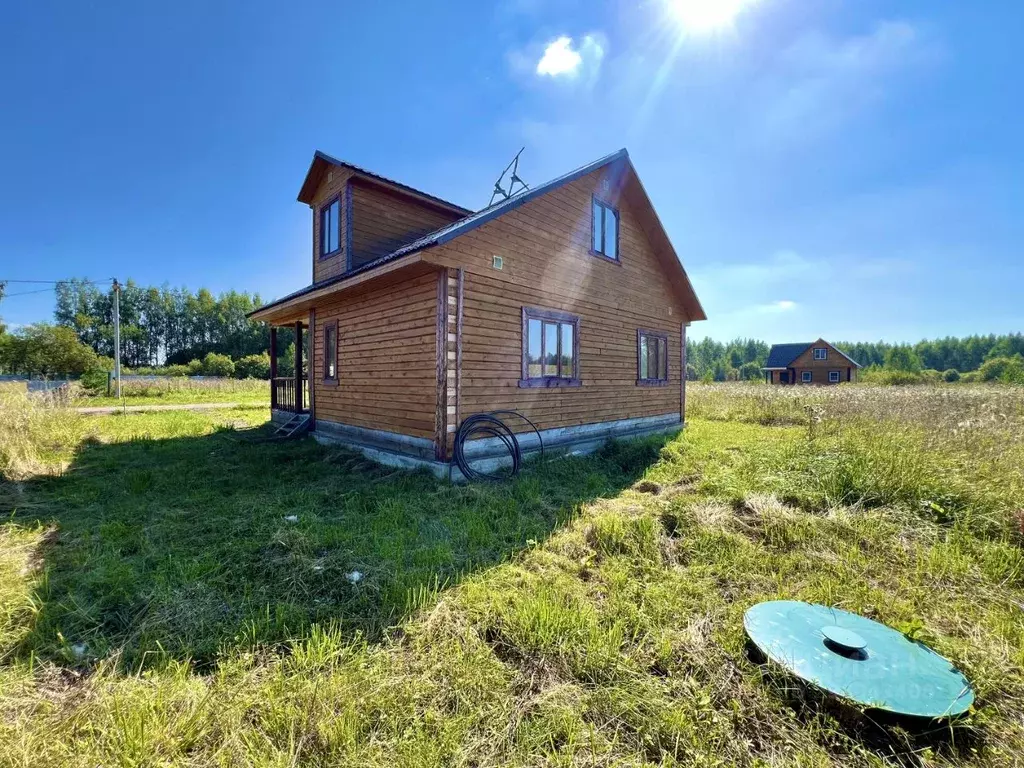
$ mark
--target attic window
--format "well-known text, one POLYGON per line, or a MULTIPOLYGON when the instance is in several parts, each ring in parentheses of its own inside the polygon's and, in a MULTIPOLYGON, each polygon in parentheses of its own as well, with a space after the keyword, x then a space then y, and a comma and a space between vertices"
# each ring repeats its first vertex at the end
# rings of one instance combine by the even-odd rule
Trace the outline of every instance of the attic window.
POLYGON ((827 360, 827 348, 814 348, 814 360, 827 360))
POLYGON ((614 261, 618 261, 619 229, 619 211, 596 197, 592 197, 592 237, 591 252, 614 261))
POLYGON ((335 254, 340 250, 340 199, 336 198, 320 208, 320 257, 324 258, 335 254))

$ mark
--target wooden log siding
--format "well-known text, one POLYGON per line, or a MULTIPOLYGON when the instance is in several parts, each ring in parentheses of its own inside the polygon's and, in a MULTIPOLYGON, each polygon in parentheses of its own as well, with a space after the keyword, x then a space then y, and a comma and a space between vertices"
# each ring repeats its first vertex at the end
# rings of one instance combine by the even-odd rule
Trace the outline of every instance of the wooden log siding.
MULTIPOLYGON (((477 412, 506 408, 521 410, 542 429, 678 413, 684 405, 682 388, 636 386, 637 328, 674 329, 687 320, 681 301, 671 290, 664 270, 625 198, 618 194, 613 178, 606 188, 605 168, 548 193, 429 252, 434 263, 464 269, 462 351, 459 409, 461 418, 477 412), (580 316, 579 361, 583 385, 577 388, 530 389, 518 387, 522 361, 522 310, 524 306, 565 312, 580 316), (591 202, 595 193, 618 207, 620 215, 619 264, 591 255, 591 202), (503 256, 503 270, 493 268, 493 255, 503 256)), ((683 333, 668 333, 669 383, 681 382, 683 367, 683 333)))
POLYGON ((317 306, 314 331, 313 378, 316 419, 434 439, 435 433, 436 395, 436 355, 437 273, 431 272, 401 283, 366 290, 350 296, 345 295, 317 306), (323 327, 333 321, 338 323, 338 386, 325 385, 323 381, 323 327))
POLYGON ((392 252, 399 247, 460 218, 459 214, 430 206, 426 204, 382 189, 376 186, 354 181, 351 186, 352 260, 353 268, 392 252))
POLYGON ((330 178, 325 177, 313 199, 312 210, 313 248, 312 258, 313 270, 313 281, 317 282, 340 275, 345 271, 348 254, 351 249, 347 247, 349 236, 345 202, 347 184, 352 175, 351 171, 341 168, 333 168, 330 172, 330 178), (342 204, 340 207, 341 221, 340 241, 343 247, 335 254, 326 258, 320 258, 320 208, 339 196, 342 204))

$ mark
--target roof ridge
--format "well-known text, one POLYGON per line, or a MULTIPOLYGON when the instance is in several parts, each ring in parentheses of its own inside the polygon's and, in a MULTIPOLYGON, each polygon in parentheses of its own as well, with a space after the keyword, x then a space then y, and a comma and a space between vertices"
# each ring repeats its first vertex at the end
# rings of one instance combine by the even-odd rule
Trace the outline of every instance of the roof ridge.
POLYGON ((317 148, 314 152, 314 160, 321 159, 332 164, 348 168, 362 175, 405 190, 424 197, 448 207, 472 214, 473 210, 460 205, 405 183, 370 170, 366 168, 347 161, 341 160, 317 148))

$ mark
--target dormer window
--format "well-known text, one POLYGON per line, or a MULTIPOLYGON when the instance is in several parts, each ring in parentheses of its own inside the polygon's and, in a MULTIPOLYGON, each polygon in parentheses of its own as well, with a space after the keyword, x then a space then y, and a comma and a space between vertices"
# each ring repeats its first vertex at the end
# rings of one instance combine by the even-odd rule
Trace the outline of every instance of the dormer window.
POLYGON ((827 360, 827 348, 814 348, 814 360, 827 360))
POLYGON ((592 201, 592 241, 591 252, 614 261, 618 261, 619 229, 619 213, 617 209, 595 197, 592 201))
POLYGON ((340 249, 340 199, 337 198, 320 208, 320 257, 324 258, 336 254, 340 249))

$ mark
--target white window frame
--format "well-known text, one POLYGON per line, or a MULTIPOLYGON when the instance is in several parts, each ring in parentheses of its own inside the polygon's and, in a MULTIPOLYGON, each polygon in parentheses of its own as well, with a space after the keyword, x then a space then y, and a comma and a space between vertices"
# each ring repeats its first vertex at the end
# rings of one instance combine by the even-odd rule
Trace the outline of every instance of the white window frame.
POLYGON ((827 348, 814 348, 814 352, 813 356, 814 360, 827 360, 827 348))
POLYGON ((841 371, 833 370, 829 372, 829 383, 841 383, 841 371))
POLYGON ((801 379, 802 383, 813 383, 813 377, 811 371, 803 371, 801 375, 801 379))

